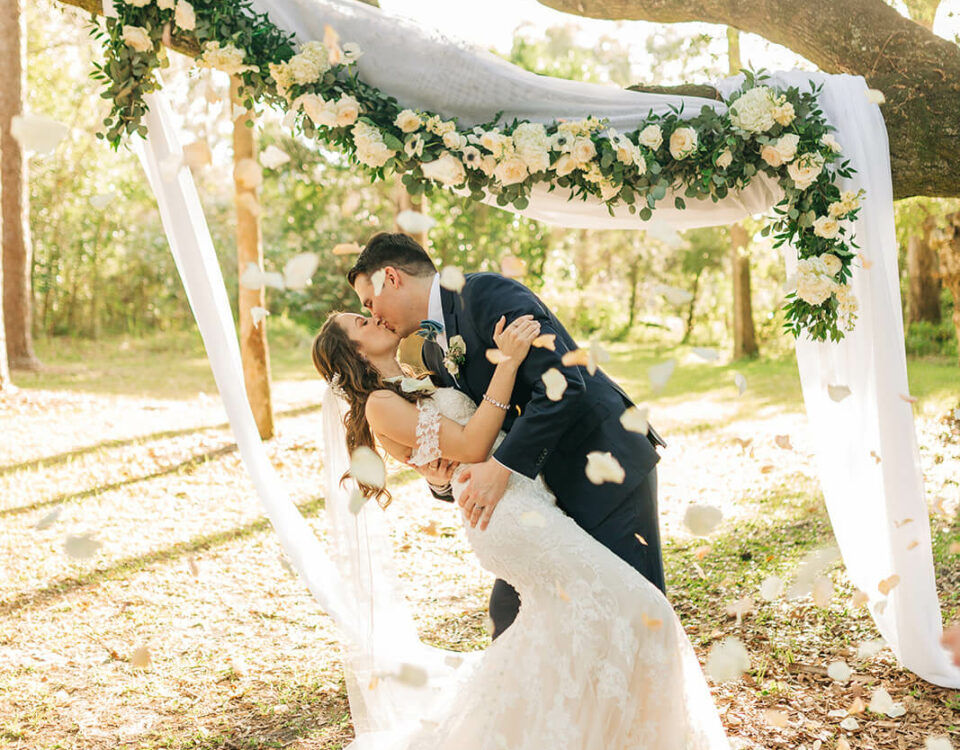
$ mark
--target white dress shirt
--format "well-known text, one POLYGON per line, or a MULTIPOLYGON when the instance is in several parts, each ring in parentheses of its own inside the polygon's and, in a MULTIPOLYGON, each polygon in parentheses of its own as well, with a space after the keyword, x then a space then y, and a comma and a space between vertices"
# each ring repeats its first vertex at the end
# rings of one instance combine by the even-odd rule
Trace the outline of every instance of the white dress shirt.
POLYGON ((440 287, 440 274, 436 273, 433 280, 430 292, 428 307, 428 318, 433 320, 440 324, 441 330, 438 334, 436 340, 441 347, 445 355, 448 353, 448 345, 445 328, 445 323, 443 314, 440 287))

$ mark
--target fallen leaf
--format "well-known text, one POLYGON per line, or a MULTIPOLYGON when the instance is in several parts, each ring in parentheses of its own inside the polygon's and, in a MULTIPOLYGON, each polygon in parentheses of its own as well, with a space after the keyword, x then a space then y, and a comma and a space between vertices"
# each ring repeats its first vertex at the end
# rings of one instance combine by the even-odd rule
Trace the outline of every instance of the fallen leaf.
POLYGON ((880 639, 871 640, 862 642, 858 645, 857 658, 868 659, 877 655, 886 645, 884 640, 880 639))
POLYGON ((152 655, 147 647, 142 646, 137 648, 131 653, 130 662, 132 667, 144 669, 150 666, 152 662, 152 655))
POLYGON ((851 750, 851 746, 850 746, 848 741, 843 737, 839 737, 836 744, 836 750, 851 750))
POLYGON ((866 710, 866 706, 862 699, 857 695, 847 710, 847 714, 853 715, 862 713, 866 710))
POLYGON ((776 466, 767 464, 761 467, 760 470, 762 474, 767 474, 773 472, 776 466))
POLYGON ((638 533, 633 534, 641 544, 645 546, 649 546, 648 543, 643 536, 638 533))
POLYGON ((694 555, 698 561, 702 561, 712 550, 712 546, 708 545, 702 545, 694 549, 694 555))
POLYGON ((430 536, 436 537, 439 536, 439 531, 436 520, 431 520, 430 522, 420 527, 420 531, 430 536))
POLYGON ((851 717, 847 717, 842 721, 840 723, 841 728, 851 731, 857 730, 859 728, 859 724, 855 718, 851 717))
POLYGON ((776 435, 774 439, 776 445, 780 448, 784 450, 792 450, 793 447, 789 435, 776 435))
POLYGON ((846 682, 851 678, 853 671, 844 661, 834 661, 828 666, 827 673, 830 678, 838 682, 846 682))

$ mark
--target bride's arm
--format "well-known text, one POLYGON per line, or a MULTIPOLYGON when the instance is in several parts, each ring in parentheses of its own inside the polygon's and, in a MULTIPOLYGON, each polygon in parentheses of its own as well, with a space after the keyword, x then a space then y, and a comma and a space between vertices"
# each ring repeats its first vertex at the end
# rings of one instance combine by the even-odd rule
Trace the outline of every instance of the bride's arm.
MULTIPOLYGON (((440 416, 439 445, 440 453, 443 457, 464 463, 475 463, 486 459, 505 418, 507 411, 484 398, 465 426, 440 416)), ((497 365, 486 392, 490 400, 505 404, 509 403, 517 372, 532 342, 539 334, 539 324, 528 315, 513 321, 504 331, 503 319, 496 325, 500 351, 509 357, 497 365)), ((412 447, 417 446, 417 426, 419 415, 418 407, 392 391, 380 390, 371 394, 367 402, 365 414, 371 430, 395 443, 412 447)))

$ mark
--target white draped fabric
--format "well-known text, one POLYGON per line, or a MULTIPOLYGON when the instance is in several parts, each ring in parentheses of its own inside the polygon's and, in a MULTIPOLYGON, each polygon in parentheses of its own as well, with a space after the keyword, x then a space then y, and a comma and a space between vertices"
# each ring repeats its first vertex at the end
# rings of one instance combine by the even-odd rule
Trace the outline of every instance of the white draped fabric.
MULTIPOLYGON (((934 684, 960 688, 960 674, 939 644, 942 624, 933 571, 930 533, 911 406, 900 397, 908 392, 886 132, 879 109, 867 101, 863 78, 790 72, 774 75, 774 84, 806 86, 808 80, 824 83, 821 103, 857 173, 846 187, 866 188, 865 204, 853 230, 872 268, 856 268, 852 282, 862 308, 856 330, 837 345, 798 341, 797 355, 822 486, 835 534, 851 580, 870 596, 870 607, 879 629, 905 667, 934 684), (839 403, 828 398, 827 385, 848 385, 852 394, 839 403), (895 573, 901 583, 886 598, 880 595, 877 584, 895 573)), ((372 680, 408 661, 424 666, 439 686, 445 679, 444 652, 420 646, 391 569, 380 509, 369 505, 355 518, 348 514, 346 489, 328 480, 327 510, 337 547, 330 557, 290 500, 265 455, 246 398, 236 336, 219 268, 192 180, 185 167, 172 181, 164 181, 161 166, 181 149, 161 93, 149 97, 148 136, 141 155, 240 450, 261 499, 287 553, 324 610, 339 624, 348 647, 352 709, 359 733, 374 732, 401 718, 397 706, 414 705, 433 691, 415 691, 399 680, 372 680)), ((334 27, 344 41, 357 42, 365 52, 359 63, 362 77, 409 107, 428 109, 470 124, 485 121, 503 109, 506 120, 606 117, 621 131, 631 130, 650 111, 682 104, 692 114, 705 104, 720 108, 722 104, 704 99, 646 94, 534 75, 514 67, 484 51, 455 42, 352 0, 254 0, 255 7, 303 41, 322 38, 325 23, 334 27)), ((746 192, 717 203, 688 201, 689 208, 678 212, 669 196, 655 212, 655 222, 677 229, 727 223, 769 209, 781 196, 776 184, 762 176, 746 192)), ((622 209, 612 218, 600 202, 567 201, 562 193, 536 189, 524 214, 562 226, 608 228, 649 227, 622 209)), ((725 93, 736 87, 740 79, 726 79, 715 84, 725 93)), ((332 467, 334 446, 325 444, 325 463, 332 467)))

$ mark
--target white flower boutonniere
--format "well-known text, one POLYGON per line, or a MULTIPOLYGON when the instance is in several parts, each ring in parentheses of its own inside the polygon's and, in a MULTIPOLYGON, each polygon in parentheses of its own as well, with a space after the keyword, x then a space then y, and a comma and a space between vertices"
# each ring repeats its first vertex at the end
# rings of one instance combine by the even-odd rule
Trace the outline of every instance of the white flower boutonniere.
POLYGON ((455 335, 450 340, 448 344, 448 350, 443 360, 443 363, 449 373, 455 377, 459 374, 459 366, 465 363, 466 353, 466 347, 462 335, 455 335))

